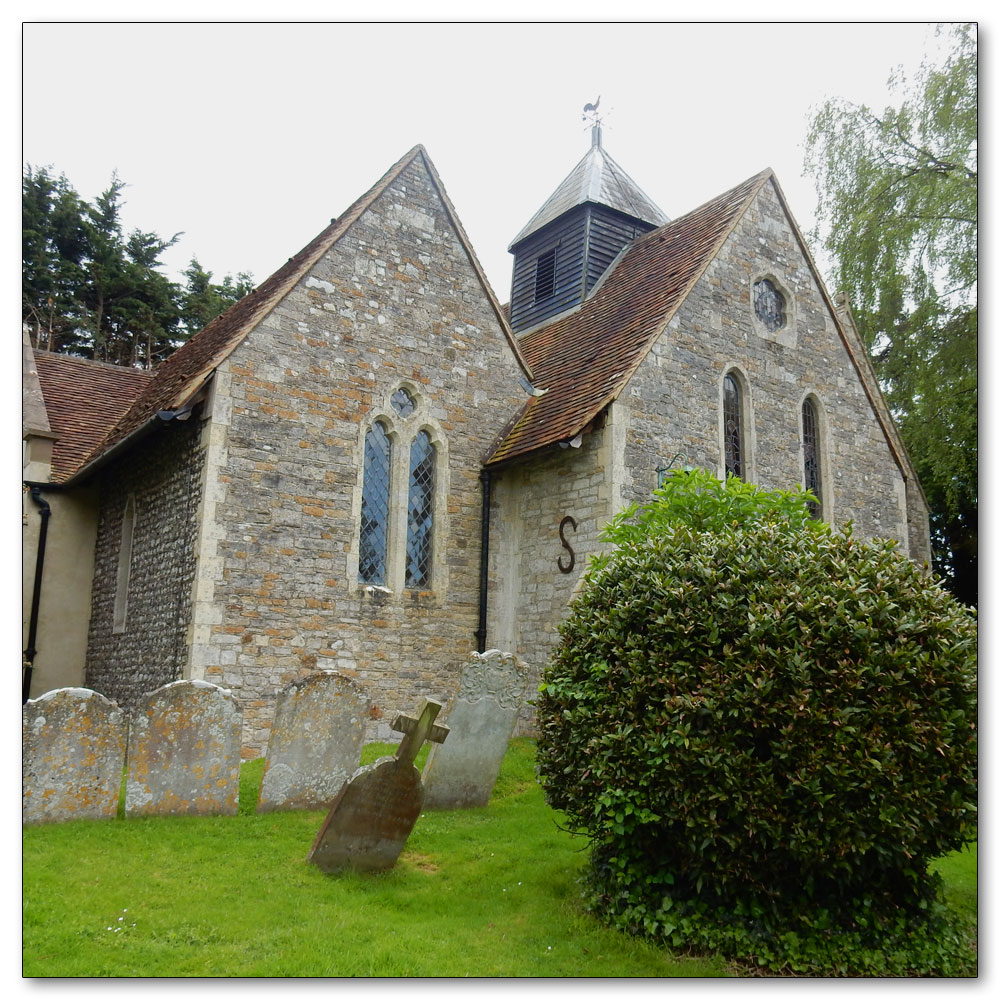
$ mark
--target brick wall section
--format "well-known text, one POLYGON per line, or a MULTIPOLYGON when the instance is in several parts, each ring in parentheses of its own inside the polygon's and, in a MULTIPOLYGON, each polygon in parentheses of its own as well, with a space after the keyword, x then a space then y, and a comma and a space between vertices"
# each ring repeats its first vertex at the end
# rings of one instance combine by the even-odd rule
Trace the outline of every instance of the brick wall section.
POLYGON ((193 547, 204 453, 199 441, 198 419, 163 425, 120 460, 111 464, 100 476, 101 511, 99 517, 85 684, 126 708, 133 706, 144 694, 181 677, 187 660, 186 637, 190 613, 190 597, 195 568, 193 547), (123 514, 129 495, 134 495, 136 507, 126 625, 123 632, 115 634, 113 624, 123 514))
POLYGON ((800 417, 802 398, 811 393, 820 403, 823 432, 825 513, 837 524, 852 520, 859 537, 895 537, 908 549, 905 485, 868 400, 773 187, 767 183, 648 356, 615 407, 628 411, 630 419, 624 461, 623 500, 643 500, 656 484, 656 470, 680 451, 691 464, 723 474, 722 440, 720 431, 721 383, 726 371, 735 363, 745 379, 745 429, 750 445, 750 479, 768 488, 788 489, 803 484, 800 417), (768 335, 755 320, 751 299, 751 282, 760 275, 775 278, 791 305, 788 327, 768 335))
POLYGON ((516 362, 420 158, 416 159, 232 355, 218 374, 209 441, 209 473, 190 674, 232 688, 244 711, 244 755, 255 756, 265 750, 277 690, 315 668, 337 669, 357 679, 374 703, 368 738, 390 738, 389 724, 395 711, 412 709, 420 695, 448 698, 475 639, 478 615, 481 496, 480 458, 523 399, 516 362), (417 430, 426 429, 440 445, 433 578, 430 590, 370 591, 356 582, 364 432, 378 412, 393 417, 396 453, 406 453, 417 430), (402 383, 417 398, 418 411, 406 421, 394 418, 389 399, 402 383))

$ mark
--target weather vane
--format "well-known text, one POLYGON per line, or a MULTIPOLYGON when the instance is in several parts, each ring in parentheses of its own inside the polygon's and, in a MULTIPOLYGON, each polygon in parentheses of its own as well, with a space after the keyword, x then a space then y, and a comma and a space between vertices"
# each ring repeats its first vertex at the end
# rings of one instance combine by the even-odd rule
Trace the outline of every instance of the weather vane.
POLYGON ((599 94, 597 100, 592 103, 588 103, 584 106, 581 120, 588 122, 593 126, 600 125, 602 120, 598 113, 598 109, 601 98, 599 94))
MULTIPOLYGON (((584 106, 581 120, 588 124, 584 127, 590 129, 592 145, 597 147, 601 146, 602 138, 602 126, 606 116, 605 113, 599 113, 598 109, 602 98, 599 94, 597 98, 593 103, 588 103, 584 106)), ((606 109, 607 113, 614 109, 606 109)))

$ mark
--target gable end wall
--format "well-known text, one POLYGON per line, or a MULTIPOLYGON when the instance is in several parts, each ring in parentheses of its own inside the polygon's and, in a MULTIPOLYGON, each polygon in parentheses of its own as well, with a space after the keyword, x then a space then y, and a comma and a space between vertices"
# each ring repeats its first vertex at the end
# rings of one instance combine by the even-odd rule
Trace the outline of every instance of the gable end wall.
MULTIPOLYGON (((397 711, 411 711, 421 696, 449 699, 462 665, 475 644, 478 613, 482 456, 524 397, 518 383, 519 370, 504 334, 420 158, 416 158, 239 347, 216 378, 209 462, 214 472, 200 534, 204 541, 196 598, 190 674, 232 689, 244 710, 244 755, 255 756, 266 750, 276 693, 286 684, 316 669, 336 669, 356 679, 373 701, 368 739, 395 739, 389 725, 397 711), (433 578, 428 590, 368 588, 358 582, 358 542, 364 434, 380 413, 391 423, 394 450, 407 468, 409 443, 421 428, 439 442, 433 578), (389 398, 402 385, 419 401, 412 418, 396 418, 389 398)), ((401 569, 407 488, 397 480, 392 501, 404 527, 389 543, 401 569)))
POLYGON ((837 524, 852 520, 859 537, 893 537, 908 551, 905 483, 772 183, 763 188, 662 334, 615 406, 631 413, 626 443, 622 495, 625 502, 646 499, 656 484, 656 470, 680 452, 674 468, 688 463, 722 475, 724 471, 720 418, 722 378, 733 367, 745 385, 744 416, 750 480, 767 488, 788 489, 804 485, 800 408, 807 395, 819 401, 822 430, 825 514, 837 524), (784 329, 769 335, 755 319, 751 298, 751 282, 761 276, 773 278, 789 299, 789 322, 784 329))

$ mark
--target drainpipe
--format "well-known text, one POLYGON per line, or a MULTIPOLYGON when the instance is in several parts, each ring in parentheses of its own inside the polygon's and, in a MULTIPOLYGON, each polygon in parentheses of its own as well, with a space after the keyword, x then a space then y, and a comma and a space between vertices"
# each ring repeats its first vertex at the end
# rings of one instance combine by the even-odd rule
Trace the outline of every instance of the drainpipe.
POLYGON ((30 486, 31 499, 39 508, 40 524, 28 635, 28 642, 23 654, 24 664, 24 672, 22 686, 22 705, 29 699, 34 660, 37 652, 35 647, 41 591, 43 569, 46 546, 48 524, 51 513, 50 505, 41 497, 41 490, 39 486, 30 486))
POLYGON ((479 626, 475 633, 477 641, 477 649, 480 654, 486 651, 487 625, 487 608, 489 541, 490 500, 491 475, 488 469, 482 469, 479 476, 483 491, 481 530, 481 553, 479 603, 479 626))

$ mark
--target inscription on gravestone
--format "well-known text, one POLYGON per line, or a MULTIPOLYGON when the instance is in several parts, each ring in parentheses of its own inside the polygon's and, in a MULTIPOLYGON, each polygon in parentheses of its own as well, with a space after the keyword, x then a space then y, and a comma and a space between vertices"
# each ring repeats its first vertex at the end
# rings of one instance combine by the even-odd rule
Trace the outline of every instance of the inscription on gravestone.
POLYGON ((230 691, 201 680, 183 680, 168 684, 145 696, 133 713, 129 742, 126 790, 126 815, 237 814, 242 714, 230 691))
POLYGON ((424 740, 443 743, 449 732, 448 727, 433 722, 442 707, 441 702, 424 698, 416 716, 396 715, 391 728, 405 735, 396 753, 359 769, 342 787, 316 837, 307 859, 327 873, 349 868, 361 871, 389 870, 395 864, 419 815, 423 798, 421 775, 413 762, 424 740))
POLYGON ((458 691, 446 717, 452 735, 447 744, 432 746, 424 772, 425 808, 436 809, 465 808, 487 805, 494 786, 527 688, 527 671, 525 665, 511 654, 495 649, 482 653, 472 652, 462 670, 458 691))
POLYGON ((278 696, 257 808, 258 812, 291 809, 328 809, 337 793, 359 764, 370 700, 350 678, 335 672, 313 674, 286 686, 278 696))
POLYGON ((128 727, 124 711, 101 694, 85 688, 64 688, 48 692, 37 699, 29 700, 22 708, 22 813, 24 823, 114 818, 117 813, 128 727))

